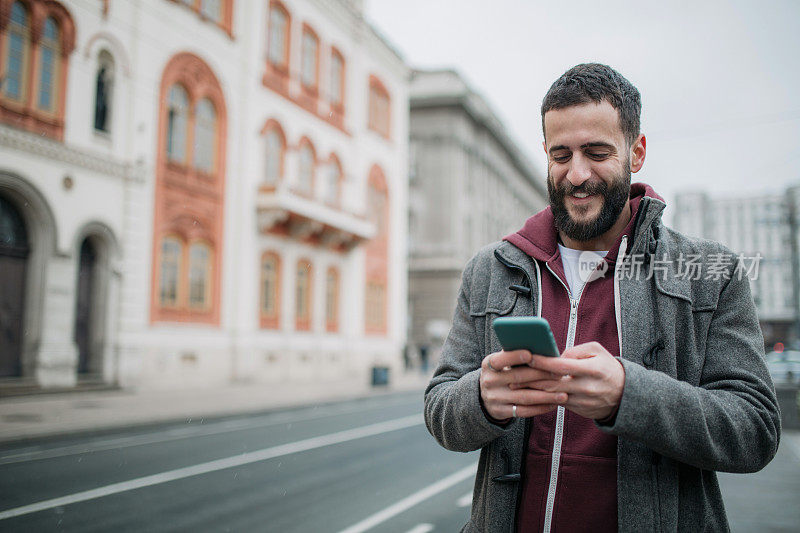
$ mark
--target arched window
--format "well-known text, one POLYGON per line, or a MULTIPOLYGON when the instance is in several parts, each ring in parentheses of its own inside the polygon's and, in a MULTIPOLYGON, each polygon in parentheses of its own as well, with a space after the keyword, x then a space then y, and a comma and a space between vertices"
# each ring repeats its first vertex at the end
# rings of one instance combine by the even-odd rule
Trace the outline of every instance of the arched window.
POLYGON ((52 17, 48 17, 45 21, 44 27, 40 43, 40 62, 38 96, 37 104, 40 109, 51 113, 55 112, 57 94, 58 72, 60 54, 59 29, 57 23, 52 17))
POLYGON ((311 301, 312 279, 312 269, 311 264, 308 260, 302 259, 297 263, 296 276, 295 305, 296 309, 295 322, 295 326, 297 330, 311 330, 311 301))
POLYGON ((30 20, 27 10, 21 2, 13 2, 11 10, 11 15, 7 28, 7 39, 5 45, 6 50, 5 65, 5 74, 2 86, 4 95, 13 101, 22 102, 25 98, 27 86, 27 69, 29 61, 30 48, 29 44, 30 20))
POLYGON ((261 327, 275 329, 279 328, 280 305, 280 258, 275 252, 268 252, 263 255, 261 263, 261 327))
POLYGON ((183 249, 182 242, 177 238, 173 236, 168 236, 163 239, 161 246, 159 301, 162 307, 177 307, 179 304, 179 284, 181 268, 181 260, 183 253, 183 249))
POLYGON ((204 98, 197 104, 195 120, 194 143, 193 155, 195 168, 207 173, 213 173, 215 161, 216 142, 216 113, 212 103, 209 99, 204 98))
POLYGON ((325 170, 324 199, 325 203, 332 205, 338 205, 340 194, 340 186, 343 174, 341 166, 335 155, 332 155, 328 164, 325 170))
POLYGON ((210 307, 211 252, 210 248, 207 244, 200 242, 194 242, 189 248, 189 270, 188 274, 189 290, 189 299, 188 304, 190 308, 204 310, 210 307))
POLYGON ((189 107, 189 100, 186 90, 177 83, 170 88, 168 95, 167 110, 166 154, 169 161, 180 163, 186 163, 186 151, 189 107))
POLYGON ((269 62, 278 68, 288 70, 290 34, 290 18, 288 12, 282 4, 275 2, 271 2, 269 13, 269 32, 268 55, 269 62))
POLYGON ((302 37, 301 77, 301 83, 304 88, 315 90, 318 86, 319 47, 319 40, 314 31, 309 27, 304 25, 302 37))
POLYGON ((334 332, 338 331, 339 299, 339 271, 334 267, 330 267, 327 272, 326 277, 326 330, 330 332, 334 332))
POLYGON ((299 159, 297 189, 301 194, 309 195, 313 194, 314 178, 316 159, 313 147, 309 141, 305 140, 300 142, 299 159))
POLYGON ((95 97, 94 130, 101 132, 108 133, 110 129, 113 89, 115 70, 115 66, 113 58, 108 51, 102 50, 98 57, 98 65, 95 83, 95 97))
POLYGON ((0 122, 41 135, 61 140, 63 136, 65 115, 64 110, 67 74, 70 55, 74 47, 75 37, 75 28, 69 13, 61 2, 50 0, 0 0, 0 122))
POLYGON ((265 181, 268 186, 276 186, 281 180, 283 175, 285 146, 284 137, 278 125, 274 124, 267 128, 265 139, 265 159, 266 163, 265 168, 265 181))
POLYGON ((224 94, 216 76, 206 63, 192 53, 179 53, 168 62, 161 79, 158 104, 160 142, 157 153, 153 223, 154 244, 161 241, 163 235, 181 235, 184 249, 178 284, 180 288, 176 306, 168 307, 159 304, 158 290, 161 285, 159 266, 154 263, 151 291, 151 321, 186 322, 218 325, 220 320, 222 254, 224 249, 223 207, 225 200, 225 160, 226 110, 224 94))
POLYGON ((368 119, 368 127, 386 138, 390 138, 390 98, 388 92, 382 82, 376 76, 370 76, 369 98, 368 119))

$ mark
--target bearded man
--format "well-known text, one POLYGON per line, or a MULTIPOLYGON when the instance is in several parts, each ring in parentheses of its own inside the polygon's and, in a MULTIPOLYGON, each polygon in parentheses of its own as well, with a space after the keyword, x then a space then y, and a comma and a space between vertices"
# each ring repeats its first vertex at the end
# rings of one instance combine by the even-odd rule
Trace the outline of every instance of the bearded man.
POLYGON ((447 449, 465 452, 481 449, 470 520, 462 531, 727 531, 728 525, 715 471, 754 472, 764 467, 777 451, 781 424, 774 388, 764 362, 764 342, 741 259, 716 242, 687 238, 660 222, 665 203, 649 186, 629 180, 645 164, 646 140, 639 127, 641 107, 640 92, 613 68, 598 64, 581 64, 567 71, 550 88, 541 106, 550 206, 528 219, 520 230, 479 251, 466 265, 452 325, 436 372, 425 392, 425 420, 430 433, 447 449), (547 318, 562 356, 554 359, 522 350, 503 352, 491 326, 497 316, 533 316, 547 318), (699 258, 700 275, 687 275, 685 264, 688 257, 699 258))

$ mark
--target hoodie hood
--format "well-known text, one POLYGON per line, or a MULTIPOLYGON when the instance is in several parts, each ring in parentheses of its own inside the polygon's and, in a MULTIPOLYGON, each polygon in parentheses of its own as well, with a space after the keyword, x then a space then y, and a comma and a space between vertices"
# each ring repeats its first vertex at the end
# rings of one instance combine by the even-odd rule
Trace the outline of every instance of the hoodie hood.
MULTIPOLYGON (((535 259, 548 262, 556 258, 558 254, 558 233, 555 227, 551 206, 547 206, 545 209, 527 219, 523 227, 518 231, 503 238, 535 259)), ((629 250, 634 239, 634 230, 637 225, 637 220, 642 217, 642 223, 638 223, 640 229, 658 219, 664 204, 663 198, 655 192, 653 188, 643 182, 631 183, 630 196, 631 218, 628 224, 609 250, 605 260, 611 264, 615 263, 621 240, 623 235, 627 235, 629 242, 629 250), (660 206, 654 216, 640 217, 639 209, 642 204, 643 198, 657 199, 660 206)))

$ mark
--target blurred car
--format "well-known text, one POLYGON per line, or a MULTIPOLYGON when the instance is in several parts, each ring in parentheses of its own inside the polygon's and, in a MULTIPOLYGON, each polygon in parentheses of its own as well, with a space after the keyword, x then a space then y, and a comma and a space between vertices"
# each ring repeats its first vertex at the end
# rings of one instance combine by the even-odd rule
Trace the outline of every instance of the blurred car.
POLYGON ((772 351, 766 354, 765 358, 768 369, 772 378, 775 383, 789 383, 800 384, 800 351, 789 350, 785 350, 781 352, 772 351))

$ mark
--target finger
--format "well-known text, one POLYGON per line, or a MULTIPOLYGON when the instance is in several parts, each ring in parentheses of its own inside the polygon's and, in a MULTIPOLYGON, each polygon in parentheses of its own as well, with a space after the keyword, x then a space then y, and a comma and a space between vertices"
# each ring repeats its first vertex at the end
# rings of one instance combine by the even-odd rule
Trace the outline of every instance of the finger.
POLYGON ((514 390, 506 389, 507 392, 498 393, 498 398, 503 398, 507 403, 521 405, 561 404, 566 402, 568 398, 567 394, 563 392, 553 392, 534 389, 522 389, 514 390))
POLYGON ((578 359, 594 357, 600 355, 611 355, 599 342, 591 341, 593 342, 584 343, 577 345, 565 350, 562 355, 562 357, 578 359))
POLYGON ((546 371, 561 375, 594 376, 598 373, 596 366, 592 358, 577 359, 564 357, 551 357, 534 355, 531 366, 537 369, 546 371))
MULTIPOLYGON (((515 383, 511 383, 507 386, 512 390, 527 389, 531 389, 551 391, 558 390, 553 384, 572 379, 572 376, 565 376, 550 374, 550 377, 545 377, 541 379, 532 380, 527 382, 515 383)), ((572 391, 562 390, 565 392, 570 392, 572 391)))
POLYGON ((560 392, 569 394, 567 395, 586 393, 582 380, 576 380, 569 376, 565 376, 561 379, 555 380, 543 380, 537 381, 531 384, 531 389, 555 393, 560 392))
POLYGON ((561 376, 550 372, 525 366, 512 367, 507 373, 510 379, 509 384, 515 384, 526 383, 544 379, 557 379, 561 376))
POLYGON ((526 350, 515 350, 511 351, 502 351, 491 354, 492 358, 491 361, 493 367, 498 370, 507 367, 511 367, 519 365, 528 365, 531 360, 531 353, 526 350))

